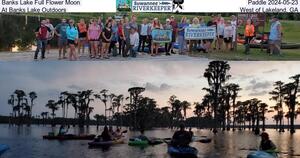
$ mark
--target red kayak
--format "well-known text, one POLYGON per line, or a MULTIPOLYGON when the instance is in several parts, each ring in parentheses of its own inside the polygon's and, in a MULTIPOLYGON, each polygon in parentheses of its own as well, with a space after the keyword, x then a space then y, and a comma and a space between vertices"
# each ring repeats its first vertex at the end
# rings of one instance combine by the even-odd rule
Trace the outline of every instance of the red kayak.
POLYGON ((93 140, 95 137, 95 135, 73 135, 69 134, 67 135, 53 136, 49 135, 45 135, 44 134, 43 139, 54 140, 93 140))

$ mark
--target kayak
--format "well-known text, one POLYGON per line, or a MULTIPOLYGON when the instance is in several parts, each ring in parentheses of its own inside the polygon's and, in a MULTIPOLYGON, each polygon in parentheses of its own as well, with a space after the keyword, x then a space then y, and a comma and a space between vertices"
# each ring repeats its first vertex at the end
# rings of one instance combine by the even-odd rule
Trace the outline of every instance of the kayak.
POLYGON ((209 143, 213 140, 210 138, 201 138, 197 140, 198 142, 205 143, 209 143))
POLYGON ((124 139, 119 139, 111 141, 106 141, 94 142, 96 141, 90 142, 88 143, 89 147, 98 147, 109 146, 117 144, 123 144, 125 142, 124 139))
POLYGON ((47 135, 43 136, 43 139, 54 140, 93 140, 95 137, 95 135, 74 135, 68 134, 70 135, 65 135, 57 136, 47 135))
POLYGON ((0 156, 2 154, 9 149, 8 145, 4 144, 0 144, 0 156))
POLYGON ((247 155, 247 158, 277 158, 277 157, 276 153, 272 154, 264 151, 254 151, 250 153, 247 155))
POLYGON ((133 146, 140 146, 155 145, 162 144, 163 142, 163 141, 158 139, 150 140, 150 142, 143 140, 134 139, 130 139, 128 143, 128 145, 133 146))
POLYGON ((169 146, 168 148, 168 152, 171 156, 178 157, 185 157, 192 158, 197 157, 198 150, 196 148, 192 147, 177 147, 169 146))

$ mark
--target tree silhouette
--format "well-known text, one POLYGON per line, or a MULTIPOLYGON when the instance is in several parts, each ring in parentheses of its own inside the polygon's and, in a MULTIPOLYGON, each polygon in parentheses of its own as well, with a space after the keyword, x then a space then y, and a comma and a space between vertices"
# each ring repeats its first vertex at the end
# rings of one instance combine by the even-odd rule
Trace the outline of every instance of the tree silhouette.
POLYGON ((284 83, 280 81, 276 81, 273 85, 274 86, 274 90, 269 93, 271 96, 270 100, 272 100, 276 101, 276 105, 272 107, 276 112, 277 110, 277 116, 275 116, 275 119, 277 125, 279 120, 279 132, 284 132, 283 123, 283 101, 284 97, 283 88, 284 83))
POLYGON ((208 81, 209 89, 212 95, 212 104, 214 120, 214 133, 218 132, 217 131, 217 121, 219 118, 218 107, 219 109, 220 103, 220 95, 222 88, 227 80, 231 77, 227 74, 230 69, 230 65, 225 61, 211 61, 208 66, 209 67, 205 69, 204 76, 207 80, 208 81))

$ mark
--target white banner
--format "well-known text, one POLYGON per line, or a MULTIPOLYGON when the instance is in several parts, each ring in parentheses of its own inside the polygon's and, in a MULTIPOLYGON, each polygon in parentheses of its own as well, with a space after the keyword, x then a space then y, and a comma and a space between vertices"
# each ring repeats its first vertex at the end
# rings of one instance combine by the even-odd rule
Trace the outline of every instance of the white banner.
POLYGON ((0 11, 0 13, 28 13, 26 12, 35 13, 54 13, 75 12, 116 12, 116 1, 114 0, 1 0, 0 11))
POLYGON ((173 10, 173 0, 132 0, 132 12, 172 12, 173 10))
POLYGON ((194 40, 211 39, 215 39, 216 37, 216 28, 214 27, 204 27, 196 28, 189 27, 185 28, 185 39, 188 40, 194 40))

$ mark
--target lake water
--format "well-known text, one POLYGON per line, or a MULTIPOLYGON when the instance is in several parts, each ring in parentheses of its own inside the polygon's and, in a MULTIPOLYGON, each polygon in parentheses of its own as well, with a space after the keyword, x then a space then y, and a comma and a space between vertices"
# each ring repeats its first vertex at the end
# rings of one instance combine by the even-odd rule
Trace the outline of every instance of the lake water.
MULTIPOLYGON (((129 146, 126 144, 121 144, 110 147, 108 150, 104 151, 100 149, 89 149, 87 143, 90 141, 69 141, 43 140, 41 137, 53 129, 49 126, 36 126, 36 125, 29 127, 10 127, 7 125, 0 125, 0 144, 6 144, 10 146, 10 150, 9 150, 0 156, 2 158, 97 158, 167 158, 171 157, 167 153, 167 144, 162 144, 148 147, 143 149, 129 146)), ((212 142, 207 144, 196 142, 190 144, 199 150, 198 158, 245 158, 249 151, 240 149, 252 149, 257 148, 260 140, 259 136, 255 136, 251 131, 220 132, 215 135, 208 130, 201 130, 193 129, 195 136, 207 136, 212 138, 212 142)), ((280 154, 280 157, 289 158, 300 157, 300 133, 299 131, 292 135, 287 132, 279 134, 274 130, 267 130, 272 140, 277 146, 279 151, 285 152, 284 154, 280 154)), ((156 130, 146 131, 145 134, 150 137, 166 138, 171 137, 174 132, 173 130, 165 129, 154 129, 156 130)), ((69 133, 81 133, 100 134, 101 130, 97 131, 95 126, 91 126, 83 131, 78 130, 78 128, 70 128, 69 133)), ((128 132, 126 137, 131 137, 139 133, 134 132, 128 132)))

